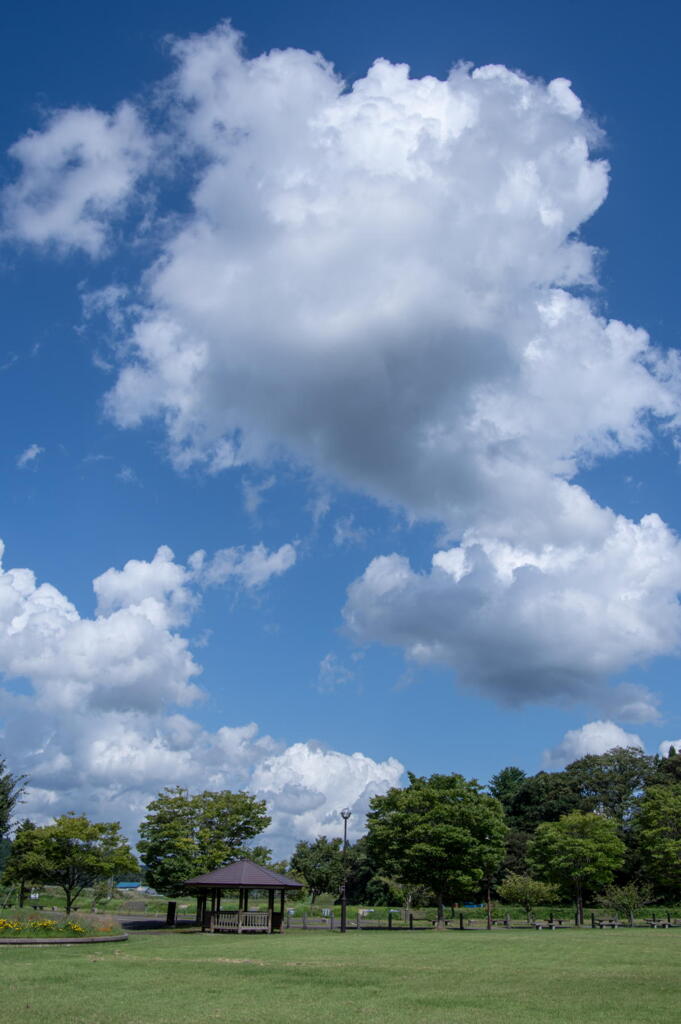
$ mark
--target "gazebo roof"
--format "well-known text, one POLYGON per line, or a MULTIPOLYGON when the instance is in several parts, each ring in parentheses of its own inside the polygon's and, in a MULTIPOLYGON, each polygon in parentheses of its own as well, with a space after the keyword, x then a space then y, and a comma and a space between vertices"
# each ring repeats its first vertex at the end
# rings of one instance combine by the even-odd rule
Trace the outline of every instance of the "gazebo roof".
POLYGON ((302 888, 301 883, 295 881, 291 878, 273 871, 248 859, 242 859, 186 881, 184 885, 191 886, 213 888, 230 888, 289 889, 302 888))

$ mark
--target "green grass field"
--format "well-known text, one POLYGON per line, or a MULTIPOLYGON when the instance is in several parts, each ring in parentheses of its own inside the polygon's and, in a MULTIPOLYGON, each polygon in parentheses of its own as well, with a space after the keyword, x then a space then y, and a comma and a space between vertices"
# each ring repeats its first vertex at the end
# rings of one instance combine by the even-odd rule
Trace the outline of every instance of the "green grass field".
POLYGON ((247 936, 173 932, 136 933, 126 943, 75 947, 0 947, 0 987, 3 1019, 16 1024, 159 1024, 221 1021, 240 1024, 281 1021, 311 1024, 357 1021, 363 1024, 494 1024, 614 1022, 641 1024, 679 1019, 681 930, 618 930, 603 932, 586 929, 560 932, 416 932, 327 934, 295 933, 247 936))

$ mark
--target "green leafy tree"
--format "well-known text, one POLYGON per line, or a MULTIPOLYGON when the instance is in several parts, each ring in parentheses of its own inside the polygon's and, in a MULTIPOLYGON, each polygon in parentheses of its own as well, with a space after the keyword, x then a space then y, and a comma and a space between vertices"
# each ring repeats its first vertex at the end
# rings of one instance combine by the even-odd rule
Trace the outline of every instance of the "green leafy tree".
POLYGON ((557 821, 564 815, 576 810, 583 811, 593 810, 593 803, 579 791, 579 781, 564 771, 559 772, 540 772, 524 780, 513 797, 507 812, 509 826, 513 829, 531 835, 538 826, 547 821, 557 821))
POLYGON ((4 759, 0 757, 0 841, 5 838, 12 824, 12 815, 23 794, 27 780, 26 775, 17 775, 10 772, 4 759))
POLYGON ((163 894, 173 897, 185 894, 185 881, 240 857, 250 856, 253 851, 259 857, 258 850, 250 851, 246 844, 266 828, 271 820, 267 813, 266 803, 245 792, 204 792, 193 795, 181 787, 165 788, 148 806, 146 816, 140 827, 138 850, 145 866, 145 876, 148 884, 163 894))
POLYGON ((19 887, 19 906, 23 907, 29 886, 38 879, 36 873, 36 862, 32 855, 34 853, 32 841, 37 828, 35 824, 29 819, 25 819, 18 826, 3 870, 2 879, 4 884, 19 887))
POLYGON ((579 795, 593 810, 615 820, 623 827, 631 818, 640 795, 653 776, 655 768, 655 759, 635 747, 616 747, 600 755, 587 755, 568 765, 565 771, 579 795))
POLYGON ((507 830, 501 805, 496 799, 483 792, 479 784, 456 774, 419 778, 409 773, 409 786, 402 789, 394 788, 372 799, 368 820, 367 844, 370 854, 387 875, 407 885, 426 885, 436 894, 438 907, 438 925, 443 926, 444 903, 479 890, 490 873, 503 859, 507 830))
POLYGON ((365 835, 356 842, 348 845, 347 856, 347 867, 346 890, 347 899, 350 904, 368 903, 375 906, 384 905, 385 885, 383 880, 377 880, 376 886, 371 889, 371 899, 368 893, 368 888, 378 873, 377 868, 369 854, 365 835))
POLYGON ((576 811, 564 816, 558 822, 547 822, 539 826, 529 848, 529 859, 536 873, 571 890, 576 904, 579 923, 583 924, 584 891, 612 883, 615 872, 622 866, 625 856, 625 845, 618 835, 617 822, 593 813, 584 813, 576 811))
POLYGON ((256 845, 250 846, 244 849, 244 856, 246 856, 255 863, 268 867, 273 870, 279 870, 273 866, 271 858, 272 856, 272 850, 264 845, 256 845))
POLYGON ((117 874, 136 870, 137 864, 124 837, 120 833, 119 822, 93 823, 83 815, 67 814, 56 818, 53 824, 39 828, 33 827, 18 831, 10 857, 10 866, 18 846, 17 878, 61 887, 66 897, 66 913, 70 914, 73 904, 85 887, 93 887, 102 880, 117 874))
POLYGON ((668 752, 667 757, 656 757, 654 777, 650 782, 654 785, 660 785, 681 783, 681 755, 672 744, 668 752))
POLYGON ((492 777, 489 784, 489 793, 501 803, 506 813, 511 811, 514 800, 527 778, 526 772, 515 766, 509 766, 504 768, 492 777))
POLYGON ((635 912, 651 903, 653 898, 653 887, 647 884, 638 885, 634 883, 628 883, 620 886, 616 885, 609 885, 599 900, 600 905, 610 909, 618 916, 627 917, 633 926, 635 912))
POLYGON ((660 889, 671 895, 677 895, 681 889, 681 783, 650 786, 641 802, 633 824, 634 836, 642 865, 647 877, 660 889))
POLYGON ((558 897, 557 888, 549 883, 535 879, 528 875, 509 873, 497 887, 498 895, 504 904, 517 905, 523 908, 529 921, 533 914, 535 907, 549 905, 555 903, 558 897))
POLYGON ((290 861, 291 870, 304 879, 311 898, 311 904, 315 902, 317 896, 323 893, 335 893, 339 888, 343 879, 343 864, 342 841, 339 837, 329 840, 324 836, 320 836, 312 842, 302 840, 298 842, 290 861))

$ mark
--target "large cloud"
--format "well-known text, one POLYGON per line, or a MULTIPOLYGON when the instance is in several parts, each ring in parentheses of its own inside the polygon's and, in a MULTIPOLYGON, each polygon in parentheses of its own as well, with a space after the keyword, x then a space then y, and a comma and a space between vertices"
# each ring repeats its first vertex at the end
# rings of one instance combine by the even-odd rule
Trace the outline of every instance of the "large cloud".
POLYGON ((566 289, 593 281, 593 253, 575 234, 606 196, 608 167, 589 153, 599 136, 564 79, 543 85, 498 67, 454 70, 448 81, 409 79, 407 68, 380 61, 348 91, 326 63, 301 51, 275 52, 247 62, 239 54, 235 34, 226 28, 176 45, 178 72, 169 85, 179 136, 206 161, 192 192, 193 213, 165 248, 148 281, 147 305, 129 342, 129 356, 108 404, 119 423, 132 426, 147 416, 164 415, 174 456, 180 465, 196 459, 221 466, 262 459, 284 449, 357 487, 458 528, 490 520, 496 529, 578 533, 581 524, 566 520, 563 494, 554 477, 571 475, 583 459, 643 445, 648 437, 645 415, 671 416, 677 411, 670 367, 650 346, 645 332, 597 316, 589 302, 566 289))
MULTIPOLYGON (((274 821, 268 837, 279 853, 287 853, 298 837, 339 830, 337 810, 347 802, 360 826, 370 794, 397 783, 404 769, 394 758, 380 764, 362 755, 323 750, 316 744, 297 743, 288 748, 260 732, 256 723, 206 730, 176 707, 194 702, 201 694, 193 680, 199 671, 185 638, 170 629, 187 622, 200 597, 197 587, 206 582, 194 566, 178 565, 168 547, 161 547, 151 561, 131 560, 121 570, 109 569, 93 582, 99 606, 96 619, 84 619, 62 593, 47 583, 38 585, 30 569, 0 570, 0 723, 0 747, 10 763, 28 774, 31 782, 22 812, 42 821, 74 807, 100 820, 120 819, 132 834, 149 802, 163 786, 180 784, 191 789, 246 788, 267 799, 274 821), (291 804, 292 789, 301 795, 298 808, 291 804)), ((260 545, 253 549, 257 564, 267 564, 268 552, 260 545)), ((249 585, 264 586, 264 569, 249 585)), ((248 552, 241 552, 241 559, 248 564, 248 552)))
MULTIPOLYGON (((597 155, 600 135, 566 80, 532 81, 501 66, 456 67, 446 81, 410 78, 408 67, 379 60, 350 89, 319 56, 296 50, 275 51, 247 61, 230 26, 174 44, 176 71, 163 87, 168 115, 164 170, 175 164, 188 192, 190 210, 166 239, 120 325, 136 321, 119 349, 119 375, 106 406, 119 425, 133 427, 150 416, 164 419, 170 454, 180 468, 196 462, 213 471, 288 455, 415 516, 438 520, 463 547, 436 555, 436 570, 424 579, 394 555, 387 564, 401 577, 400 589, 372 590, 376 562, 352 590, 347 615, 360 639, 403 644, 411 655, 452 664, 469 680, 515 699, 525 675, 525 696, 573 695, 627 662, 675 649, 681 634, 676 602, 680 581, 677 541, 655 516, 634 524, 615 516, 570 482, 584 464, 650 443, 654 424, 675 430, 679 406, 678 360, 655 349, 644 331, 599 315, 594 251, 580 239, 579 230, 606 198, 609 168, 597 155)), ((5 194, 10 222, 23 210, 23 178, 5 194)), ((82 228, 82 209, 60 221, 64 245, 82 228)), ((228 571, 249 572, 244 563, 226 560, 228 571)))
MULTIPOLYGON (((185 639, 165 628, 172 616, 159 588, 157 574, 166 570, 168 549, 161 549, 153 563, 147 563, 146 585, 140 585, 123 599, 123 587, 118 588, 117 601, 95 619, 82 618, 64 595, 48 583, 37 584, 34 573, 27 569, 0 569, 0 672, 10 678, 30 679, 38 709, 52 712, 91 708, 156 711, 167 703, 186 705, 192 703, 201 693, 192 681, 199 671, 185 639)), ((106 594, 109 573, 95 581, 106 594)))
POLYGON ((280 844, 285 837, 294 834, 303 839, 311 839, 320 834, 337 835, 343 833, 339 810, 347 806, 352 812, 348 833, 357 838, 363 831, 371 797, 399 784, 404 771, 403 766, 393 757, 380 764, 359 752, 348 755, 326 749, 315 743, 296 743, 283 752, 265 759, 256 767, 251 780, 255 790, 265 797, 274 811, 270 832, 272 839, 280 844))
POLYGON ((601 524, 580 544, 527 549, 471 535, 459 546, 435 553, 429 573, 415 573, 406 559, 395 554, 374 559, 361 578, 350 586, 344 614, 349 631, 360 643, 375 641, 402 647, 414 662, 450 664, 464 681, 513 704, 558 697, 589 698, 612 703, 617 696, 628 720, 653 720, 658 716, 654 703, 642 689, 625 685, 612 694, 598 693, 606 676, 658 654, 676 652, 681 634, 681 611, 676 594, 681 576, 681 544, 654 514, 637 524, 599 509, 601 524))

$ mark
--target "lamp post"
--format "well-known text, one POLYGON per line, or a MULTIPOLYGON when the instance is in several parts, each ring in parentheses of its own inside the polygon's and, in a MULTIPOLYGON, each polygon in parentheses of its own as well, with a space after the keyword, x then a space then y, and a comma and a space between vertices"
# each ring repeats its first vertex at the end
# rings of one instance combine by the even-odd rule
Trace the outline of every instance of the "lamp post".
POLYGON ((343 808, 340 813, 344 823, 343 850, 342 856, 343 876, 341 888, 341 921, 340 928, 341 932, 345 932, 347 928, 347 906, 346 891, 347 869, 347 826, 348 820, 351 816, 351 810, 348 808, 343 808))

